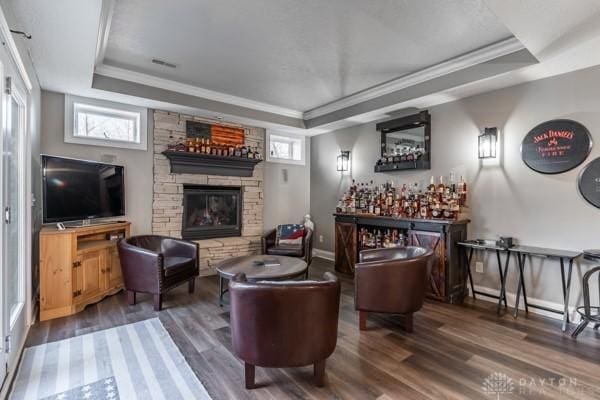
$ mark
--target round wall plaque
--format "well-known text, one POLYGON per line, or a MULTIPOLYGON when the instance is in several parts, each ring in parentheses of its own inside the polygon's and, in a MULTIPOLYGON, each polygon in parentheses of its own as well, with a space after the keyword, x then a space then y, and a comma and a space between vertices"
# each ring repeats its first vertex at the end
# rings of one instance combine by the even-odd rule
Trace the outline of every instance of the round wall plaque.
POLYGON ((585 199, 591 204, 600 209, 600 158, 596 158, 596 159, 587 164, 582 170, 579 176, 578 185, 580 192, 585 199))
POLYGON ((521 147, 521 153, 524 163, 530 168, 540 173, 547 174, 556 174, 566 172, 580 165, 588 156, 592 148, 592 141, 589 131, 581 124, 572 120, 558 119, 545 122, 534 127, 523 139, 521 147))

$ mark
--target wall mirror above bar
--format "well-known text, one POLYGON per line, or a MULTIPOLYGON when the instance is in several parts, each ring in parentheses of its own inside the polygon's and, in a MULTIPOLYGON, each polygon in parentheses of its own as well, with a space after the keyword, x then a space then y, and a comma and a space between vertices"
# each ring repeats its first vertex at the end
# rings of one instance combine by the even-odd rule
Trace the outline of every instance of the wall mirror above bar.
POLYGON ((374 168, 374 172, 387 172, 403 170, 420 169, 430 169, 431 161, 431 147, 430 143, 431 131, 431 121, 430 114, 426 110, 415 114, 377 124, 376 129, 381 132, 381 156, 374 168))

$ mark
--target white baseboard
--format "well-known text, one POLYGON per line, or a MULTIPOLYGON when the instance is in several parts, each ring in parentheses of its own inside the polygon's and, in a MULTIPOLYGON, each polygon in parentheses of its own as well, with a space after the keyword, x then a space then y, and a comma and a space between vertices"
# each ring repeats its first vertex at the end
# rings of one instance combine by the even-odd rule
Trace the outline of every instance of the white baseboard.
MULTIPOLYGON (((553 309, 559 310, 563 310, 563 304, 534 298, 528 297, 528 303, 542 306, 553 309)), ((335 261, 335 253, 330 251, 315 248, 313 251, 313 256, 332 261, 335 261)), ((545 310, 529 307, 529 312, 549 317, 558 320, 562 320, 562 315, 560 314, 549 312, 545 310)), ((492 295, 499 296, 500 290, 476 285, 474 290, 492 295)), ((571 322, 579 322, 580 318, 579 314, 575 310, 575 306, 569 306, 569 317, 571 322)), ((516 298, 516 293, 506 292, 509 309, 514 310, 514 306, 516 298)), ((497 299, 480 295, 477 298, 485 301, 497 303, 497 299)), ((524 303, 522 297, 521 299, 519 309, 524 311, 524 303)))
MULTIPOLYGON (((544 300, 528 297, 528 304, 534 304, 557 310, 562 310, 564 306, 560 303, 552 302, 544 300)), ((562 321, 563 315, 540 309, 529 307, 529 312, 541 315, 562 321)), ((500 292, 499 290, 481 286, 475 285, 475 291, 486 293, 492 295, 499 296, 500 292)), ((573 323, 578 323, 580 320, 580 316, 575 310, 575 306, 569 306, 569 320, 573 323)), ((506 292, 507 301, 509 310, 514 311, 514 306, 516 298, 516 293, 506 292)), ((497 303, 498 299, 476 294, 477 298, 489 302, 497 303)), ((524 310, 524 304, 522 295, 519 306, 519 310, 524 310)))
POLYGON ((333 261, 335 260, 335 256, 334 252, 318 249, 313 248, 313 256, 316 257, 322 258, 328 260, 333 261))

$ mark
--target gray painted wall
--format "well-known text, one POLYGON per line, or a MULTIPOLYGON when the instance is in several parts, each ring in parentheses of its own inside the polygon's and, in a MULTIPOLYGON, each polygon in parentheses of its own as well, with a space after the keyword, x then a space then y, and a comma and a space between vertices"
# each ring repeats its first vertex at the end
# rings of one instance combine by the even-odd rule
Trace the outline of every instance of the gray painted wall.
MULTIPOLYGON (((431 175, 448 175, 450 171, 466 177, 470 192, 470 211, 472 222, 469 226, 469 237, 495 238, 499 235, 513 235, 523 244, 577 250, 600 247, 600 211, 583 200, 576 187, 577 176, 583 166, 559 175, 541 175, 527 168, 520 158, 520 143, 525 134, 538 123, 555 118, 570 118, 581 122, 589 129, 596 144, 587 162, 600 156, 600 67, 588 69, 495 91, 431 108, 432 122, 432 171, 417 172, 411 171, 392 174, 373 174, 373 166, 379 154, 379 135, 373 122, 313 137, 311 148, 311 211, 317 225, 317 248, 333 251, 334 220, 332 216, 338 198, 346 188, 353 177, 360 181, 374 180, 380 184, 390 179, 396 182, 427 182, 431 175), (496 126, 501 130, 500 157, 495 161, 482 163, 477 157, 477 135, 486 126, 496 126), (335 170, 335 159, 340 150, 352 150, 352 170, 343 176, 335 170), (319 243, 319 235, 323 235, 323 241, 319 243)), ((560 269, 556 261, 534 258, 526 272, 528 296, 556 303, 561 303, 560 269)), ((497 269, 494 258, 479 254, 485 265, 484 274, 474 273, 475 284, 490 288, 498 288, 497 269)), ((571 305, 579 302, 579 283, 586 268, 585 260, 574 270, 575 296, 571 297, 571 305)), ((516 273, 513 265, 509 275, 508 292, 516 292, 516 273)))
MULTIPOLYGON (((64 143, 64 94, 42 91, 41 99, 42 105, 42 128, 41 153, 101 161, 103 156, 115 156, 114 163, 125 166, 126 182, 126 219, 132 222, 132 234, 151 232, 153 169, 152 158, 153 139, 152 115, 148 119, 148 150, 144 151, 64 143)), ((303 215, 309 212, 310 174, 310 139, 307 139, 307 165, 303 166, 266 162, 264 171, 265 177, 265 187, 264 230, 269 229, 281 223, 301 221, 303 215), (288 181, 284 182, 282 178, 284 169, 288 171, 288 181)))
MULTIPOLYGON (((132 223, 132 234, 151 233, 153 174, 152 154, 153 142, 151 133, 148 138, 148 150, 146 151, 64 143, 64 124, 65 100, 63 94, 52 92, 42 91, 41 100, 41 126, 42 130, 41 145, 41 153, 99 161, 105 161, 102 157, 114 157, 114 161, 109 162, 125 166, 126 204, 126 219, 132 223)), ((153 132, 152 122, 154 118, 148 117, 148 131, 153 132)))
POLYGON ((264 205, 264 229, 267 230, 274 228, 279 224, 292 223, 298 223, 302 221, 305 214, 309 213, 310 209, 310 138, 306 138, 306 166, 270 162, 266 162, 264 173, 264 192, 265 196, 264 205))

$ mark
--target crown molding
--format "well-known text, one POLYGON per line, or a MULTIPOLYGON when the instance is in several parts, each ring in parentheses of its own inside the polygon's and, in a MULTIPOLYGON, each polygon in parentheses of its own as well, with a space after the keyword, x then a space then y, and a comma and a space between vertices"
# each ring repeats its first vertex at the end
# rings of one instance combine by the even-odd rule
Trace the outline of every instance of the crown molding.
POLYGON ((246 108, 299 119, 303 119, 303 112, 273 105, 252 100, 219 92, 214 91, 183 83, 125 69, 104 64, 100 64, 95 67, 95 74, 102 75, 108 77, 132 82, 181 93, 246 108))
POLYGON ((112 21, 113 14, 115 6, 115 0, 103 0, 102 2, 97 39, 95 65, 99 65, 103 62, 105 55, 108 42, 108 38, 112 21))
POLYGON ((215 101, 251 109, 303 120, 309 120, 413 86, 434 79, 525 49, 522 43, 514 37, 496 43, 416 72, 373 87, 308 111, 304 112, 210 90, 188 84, 102 63, 108 35, 114 0, 104 0, 98 40, 97 57, 98 62, 95 68, 95 73, 107 77, 124 80, 215 101))
POLYGON ((2 38, 2 44, 6 46, 7 49, 17 68, 18 72, 24 83, 28 92, 29 92, 33 89, 33 85, 19 52, 19 51, 14 40, 7 21, 3 11, 0 7, 0 35, 2 38))
POLYGON ((308 120, 318 117, 379 97, 440 77, 479 64, 492 60, 496 58, 517 52, 525 48, 523 44, 514 37, 507 39, 463 55, 391 81, 373 87, 313 109, 305 112, 303 115, 303 120, 308 120))

